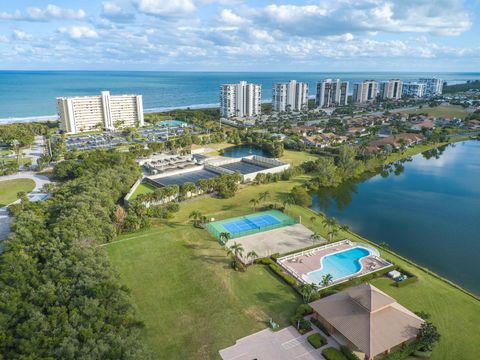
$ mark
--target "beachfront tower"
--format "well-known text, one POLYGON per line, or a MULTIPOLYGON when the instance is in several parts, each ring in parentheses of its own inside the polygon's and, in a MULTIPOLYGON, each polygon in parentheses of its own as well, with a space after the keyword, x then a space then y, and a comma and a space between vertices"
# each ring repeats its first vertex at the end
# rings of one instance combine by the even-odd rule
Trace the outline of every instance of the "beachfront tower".
POLYGON ((221 117, 250 117, 261 114, 261 85, 245 82, 247 81, 241 81, 237 84, 224 84, 220 86, 220 113, 221 117))
POLYGON ((294 80, 290 80, 289 82, 283 83, 274 83, 272 90, 272 109, 277 112, 294 111, 300 111, 308 109, 308 84, 294 80))
POLYGON ((349 85, 348 81, 342 81, 339 79, 326 79, 322 81, 317 83, 316 107, 321 108, 326 108, 338 106, 346 106, 348 98, 348 89, 349 85))

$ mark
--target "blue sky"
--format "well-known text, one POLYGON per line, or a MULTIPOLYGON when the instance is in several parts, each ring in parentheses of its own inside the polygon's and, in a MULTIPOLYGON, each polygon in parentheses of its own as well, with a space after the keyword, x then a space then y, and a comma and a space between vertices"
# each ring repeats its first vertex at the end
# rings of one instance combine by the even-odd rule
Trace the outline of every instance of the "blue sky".
POLYGON ((287 1, 215 0, 14 0, 2 0, 0 4, 0 69, 62 69, 127 70, 257 71, 480 71, 480 0, 363 0, 287 1))

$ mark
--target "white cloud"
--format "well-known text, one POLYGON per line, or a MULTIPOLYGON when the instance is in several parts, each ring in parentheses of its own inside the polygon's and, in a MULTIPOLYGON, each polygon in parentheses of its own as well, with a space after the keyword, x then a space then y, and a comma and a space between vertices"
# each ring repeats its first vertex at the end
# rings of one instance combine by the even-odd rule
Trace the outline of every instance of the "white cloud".
POLYGON ((220 14, 220 20, 225 23, 232 25, 239 25, 244 24, 247 20, 244 18, 234 13, 232 10, 228 9, 223 9, 220 14))
POLYGON ((111 20, 111 21, 118 22, 126 22, 130 21, 134 19, 134 15, 124 10, 122 7, 115 3, 106 1, 108 2, 102 2, 102 16, 111 20))
POLYGON ((12 37, 14 40, 23 41, 27 41, 32 39, 32 35, 24 31, 18 30, 14 30, 12 36, 12 37))
POLYGON ((70 27, 63 27, 59 29, 59 32, 63 34, 67 34, 70 38, 78 40, 79 39, 89 39, 98 38, 98 33, 93 29, 89 27, 85 26, 72 26, 70 27))
POLYGON ((321 36, 336 35, 348 32, 350 33, 376 31, 399 33, 409 32, 416 33, 430 33, 445 36, 456 36, 470 29, 472 22, 470 14, 463 7, 463 2, 458 0, 441 0, 437 1, 421 0, 391 0, 387 1, 371 0, 353 1, 347 0, 327 0, 318 5, 269 5, 263 8, 250 10, 252 15, 258 23, 293 34, 308 36, 321 36))
POLYGON ((8 20, 27 21, 39 21, 43 22, 48 21, 55 19, 68 20, 83 20, 86 18, 86 14, 84 10, 80 9, 77 10, 71 9, 60 8, 58 5, 48 4, 45 8, 33 7, 28 7, 24 15, 20 10, 16 10, 15 12, 11 13, 4 12, 0 13, 0 19, 8 20))
POLYGON ((136 5, 139 11, 146 14, 157 16, 175 16, 190 13, 196 10, 196 6, 192 0, 137 0, 136 5))

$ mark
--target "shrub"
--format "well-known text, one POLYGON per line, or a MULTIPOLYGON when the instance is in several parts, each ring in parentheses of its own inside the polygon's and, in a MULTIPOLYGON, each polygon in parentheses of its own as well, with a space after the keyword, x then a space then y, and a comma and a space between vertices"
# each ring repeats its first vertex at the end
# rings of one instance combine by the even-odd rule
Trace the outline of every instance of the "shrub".
POLYGON ((328 336, 330 336, 330 334, 328 330, 326 328, 318 319, 313 318, 312 317, 311 322, 316 326, 324 333, 328 336))
POLYGON ((313 308, 308 304, 300 304, 296 311, 296 314, 299 314, 303 316, 312 314, 313 312, 313 308))
POLYGON ((394 352, 385 356, 382 360, 401 360, 410 355, 414 352, 419 349, 420 346, 418 341, 415 341, 409 344, 408 344, 397 351, 394 352))
POLYGON ((361 360, 346 346, 342 346, 341 345, 340 350, 345 357, 349 360, 361 360))
POLYGON ((307 337, 308 342, 316 349, 320 348, 321 347, 326 344, 327 344, 327 340, 320 334, 318 332, 307 337))
POLYGON ((273 262, 270 258, 266 257, 262 257, 264 258, 259 258, 255 259, 254 263, 257 264, 265 265, 269 265, 273 263, 273 262))
POLYGON ((332 347, 328 347, 330 348, 327 348, 322 351, 322 355, 328 360, 348 360, 340 351, 332 347))
POLYGON ((272 262, 268 265, 271 270, 280 277, 283 281, 292 286, 296 285, 296 281, 294 278, 287 274, 283 272, 282 268, 277 264, 272 262))

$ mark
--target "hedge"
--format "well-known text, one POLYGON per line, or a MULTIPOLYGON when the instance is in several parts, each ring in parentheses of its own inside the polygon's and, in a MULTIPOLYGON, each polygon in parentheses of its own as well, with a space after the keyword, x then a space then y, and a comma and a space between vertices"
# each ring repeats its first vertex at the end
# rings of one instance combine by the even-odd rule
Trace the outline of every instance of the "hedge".
POLYGON ((335 348, 331 347, 327 348, 322 351, 322 355, 324 356, 326 360, 348 360, 340 351, 335 348))
POLYGON ((320 348, 321 347, 326 344, 327 344, 327 341, 325 337, 318 333, 316 333, 307 337, 308 342, 316 349, 320 348))
POLYGON ((254 263, 257 264, 265 265, 269 265, 273 263, 274 263, 270 258, 266 257, 261 257, 263 258, 258 258, 254 260, 254 263))
POLYGON ((303 316, 312 314, 313 312, 313 308, 308 304, 300 304, 297 309, 296 312, 296 314, 299 314, 303 316))
POLYGON ((354 354, 347 346, 342 346, 341 345, 340 350, 345 357, 349 360, 360 360, 359 357, 354 354))
POLYGON ((328 330, 326 328, 319 320, 312 317, 311 320, 312 323, 316 326, 324 333, 328 336, 330 336, 330 334, 328 330))
POLYGON ((296 284, 296 280, 291 276, 283 272, 282 268, 277 264, 272 262, 268 265, 270 269, 280 277, 283 281, 292 286, 295 286, 296 284))
POLYGON ((383 357, 382 360, 402 360, 416 351, 420 348, 420 345, 418 341, 413 341, 413 342, 394 352, 383 357))

